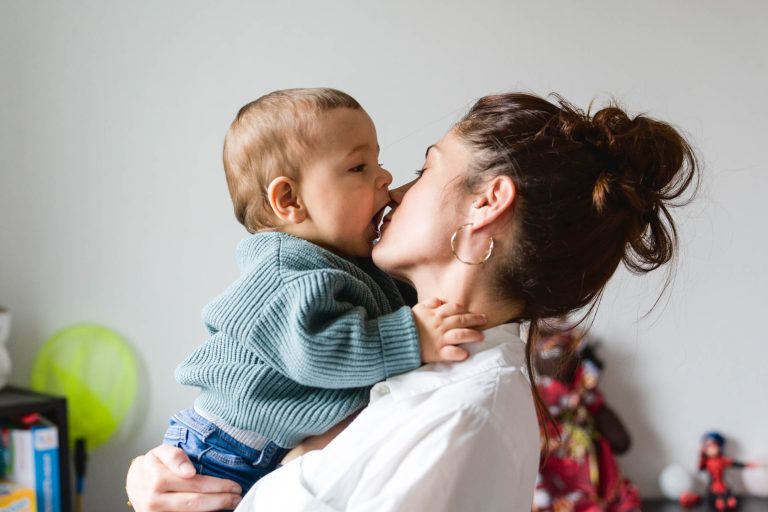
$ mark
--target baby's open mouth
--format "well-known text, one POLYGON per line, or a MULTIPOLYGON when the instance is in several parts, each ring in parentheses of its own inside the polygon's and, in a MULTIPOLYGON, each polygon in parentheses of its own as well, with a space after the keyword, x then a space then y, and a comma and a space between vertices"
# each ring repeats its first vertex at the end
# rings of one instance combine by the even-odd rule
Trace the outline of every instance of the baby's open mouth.
POLYGON ((372 225, 376 234, 376 239, 380 238, 381 232, 380 228, 382 220, 385 214, 385 210, 389 207, 386 205, 380 209, 373 217, 371 221, 371 225, 372 225))

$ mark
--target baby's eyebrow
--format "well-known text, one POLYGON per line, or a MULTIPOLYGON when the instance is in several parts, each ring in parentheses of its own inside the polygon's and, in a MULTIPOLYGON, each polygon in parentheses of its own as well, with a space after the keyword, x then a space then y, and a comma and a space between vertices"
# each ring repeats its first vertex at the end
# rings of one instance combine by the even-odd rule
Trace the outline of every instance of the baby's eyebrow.
MULTIPOLYGON (((364 150, 371 147, 371 145, 367 144, 362 144, 355 147, 350 151, 349 151, 348 155, 351 155, 359 151, 364 150)), ((377 147, 377 154, 380 153, 380 148, 377 144, 376 149, 377 147)))

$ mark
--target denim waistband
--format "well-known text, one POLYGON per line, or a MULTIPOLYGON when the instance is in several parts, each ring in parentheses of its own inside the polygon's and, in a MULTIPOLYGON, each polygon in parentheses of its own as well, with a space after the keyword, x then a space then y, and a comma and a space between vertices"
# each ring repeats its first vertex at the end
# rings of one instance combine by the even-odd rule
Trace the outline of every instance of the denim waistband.
POLYGON ((207 435, 211 434, 215 429, 219 429, 223 434, 237 442, 247 447, 257 451, 262 451, 270 440, 256 432, 238 428, 227 424, 222 420, 195 407, 183 410, 177 413, 176 416, 193 428, 202 434, 207 435))

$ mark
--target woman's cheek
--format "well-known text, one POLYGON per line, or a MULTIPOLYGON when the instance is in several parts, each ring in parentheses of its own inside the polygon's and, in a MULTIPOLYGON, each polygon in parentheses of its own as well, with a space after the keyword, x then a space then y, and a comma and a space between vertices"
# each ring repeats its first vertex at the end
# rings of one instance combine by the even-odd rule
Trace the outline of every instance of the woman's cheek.
POLYGON ((400 230, 397 221, 386 222, 382 227, 382 234, 379 240, 374 246, 372 256, 376 265, 386 271, 391 271, 398 266, 404 258, 409 246, 408 241, 400 230))

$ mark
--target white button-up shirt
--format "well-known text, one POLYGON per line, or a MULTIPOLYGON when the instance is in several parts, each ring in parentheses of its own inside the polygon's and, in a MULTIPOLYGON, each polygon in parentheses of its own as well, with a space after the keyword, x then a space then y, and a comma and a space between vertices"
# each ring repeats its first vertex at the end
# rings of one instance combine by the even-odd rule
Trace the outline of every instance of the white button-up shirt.
POLYGON ((472 354, 465 362, 446 364, 428 364, 408 373, 382 381, 372 388, 370 404, 347 428, 324 449, 307 453, 260 480, 245 497, 237 511, 329 511, 480 512, 485 511, 530 512, 539 458, 539 432, 529 383, 524 368, 524 344, 519 337, 519 324, 506 324, 486 330, 484 342, 464 345, 472 354))

